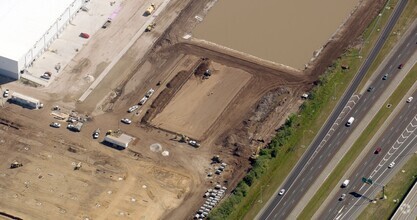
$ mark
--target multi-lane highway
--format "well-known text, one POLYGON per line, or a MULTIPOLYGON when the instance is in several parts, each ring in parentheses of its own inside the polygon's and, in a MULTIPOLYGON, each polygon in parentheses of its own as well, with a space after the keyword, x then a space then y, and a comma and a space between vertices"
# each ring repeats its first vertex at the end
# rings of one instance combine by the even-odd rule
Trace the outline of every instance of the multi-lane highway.
MULTIPOLYGON (((283 196, 275 195, 268 204, 269 204, 260 216, 260 219, 283 219, 287 217, 304 194, 326 166, 353 129, 355 124, 349 128, 344 127, 344 118, 340 116, 343 110, 345 115, 349 109, 352 109, 349 114, 358 114, 357 119, 358 120, 365 115, 367 109, 370 108, 377 95, 382 92, 384 87, 389 83, 389 80, 375 82, 375 89, 372 93, 366 94, 357 103, 353 99, 349 104, 355 104, 345 108, 349 101, 387 38, 406 4, 408 0, 401 0, 396 7, 387 25, 383 30, 376 44, 360 69, 346 93, 321 130, 312 144, 286 180, 283 186, 287 191, 283 196), (364 99, 369 101, 364 103, 364 99), (364 106, 359 109, 358 106, 364 106)), ((398 64, 407 60, 416 48, 410 46, 410 42, 416 40, 416 36, 410 35, 398 49, 395 56, 387 64, 385 71, 395 74, 398 64)))
MULTIPOLYGON (((359 213, 358 211, 365 207, 370 202, 374 200, 377 193, 381 192, 382 188, 392 176, 401 166, 405 159, 412 155, 417 150, 417 105, 414 101, 410 103, 406 103, 379 138, 373 149, 370 150, 361 162, 348 178, 350 182, 346 188, 340 188, 335 196, 331 200, 327 207, 323 211, 318 219, 355 219, 359 213), (363 177, 372 180, 373 184, 366 184, 361 181, 363 177), (346 194, 345 200, 340 200, 341 194, 346 194), (377 154, 377 148, 382 150, 377 154), (388 166, 393 163, 393 168, 388 166)), ((417 92, 414 92, 413 97, 417 97, 417 92)))

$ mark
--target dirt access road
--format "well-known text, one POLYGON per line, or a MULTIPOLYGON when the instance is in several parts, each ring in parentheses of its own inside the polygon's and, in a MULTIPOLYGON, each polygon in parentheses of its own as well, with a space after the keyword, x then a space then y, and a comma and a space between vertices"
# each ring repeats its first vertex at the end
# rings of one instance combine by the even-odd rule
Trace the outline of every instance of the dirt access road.
POLYGON ((288 115, 296 111, 301 103, 300 95, 310 89, 324 69, 352 43, 382 6, 382 1, 363 1, 353 15, 325 47, 320 55, 302 72, 281 64, 277 64, 194 38, 183 39, 198 23, 196 15, 204 17, 214 1, 171 1, 167 8, 155 21, 157 25, 153 31, 141 36, 112 69, 109 74, 84 102, 76 103, 78 98, 134 34, 141 22, 146 22, 142 11, 148 6, 143 2, 125 0, 117 21, 108 30, 99 32, 79 53, 56 81, 48 88, 29 87, 21 83, 10 83, 6 86, 12 90, 32 95, 45 103, 45 108, 34 112, 8 103, 0 111, 1 120, 8 122, 1 126, 2 166, 0 173, 0 193, 8 199, 0 201, 1 211, 20 217, 56 218, 101 219, 188 219, 202 205, 204 191, 217 183, 227 186, 229 192, 241 179, 250 167, 249 156, 267 143, 288 115), (74 133, 63 128, 55 129, 48 126, 54 120, 50 110, 53 105, 58 105, 67 112, 74 110, 90 117, 80 133, 74 133), (96 127, 104 131, 119 129, 137 139, 126 151, 118 151, 101 144, 104 133, 97 142, 91 136, 96 127), (150 88, 156 89, 154 95, 134 113, 126 113, 127 109, 138 102, 150 88), (218 154, 223 162, 230 164, 222 174, 208 177, 218 166, 209 159, 218 154), (179 134, 185 134, 201 142, 201 148, 194 148, 178 141, 179 134), (205 61, 214 74, 204 81, 200 72, 196 71, 205 61), (23 168, 9 169, 10 163, 15 161, 23 163, 23 168), (125 117, 132 119, 133 123, 129 125, 120 123, 120 119, 125 117), (80 170, 74 171, 73 166, 80 161, 83 165, 80 170), (163 156, 162 151, 167 151, 170 156, 163 156), (11 122, 17 125, 18 129, 12 128, 11 122), (190 109, 183 106, 191 102, 190 109), (147 50, 149 43, 154 46, 147 50))

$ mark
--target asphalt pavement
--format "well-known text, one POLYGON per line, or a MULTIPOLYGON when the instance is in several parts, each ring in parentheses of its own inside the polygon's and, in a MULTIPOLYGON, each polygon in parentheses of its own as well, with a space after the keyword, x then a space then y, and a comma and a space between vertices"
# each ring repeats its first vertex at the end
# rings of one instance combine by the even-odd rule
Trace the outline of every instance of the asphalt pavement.
MULTIPOLYGON (((354 92, 363 78, 391 31, 407 2, 407 0, 401 0, 396 7, 386 26, 383 30, 372 51, 359 70, 350 86, 333 112, 309 148, 287 178, 283 186, 288 191, 282 196, 275 194, 268 203, 267 209, 263 209, 259 219, 286 219, 293 208, 308 189, 331 159, 331 156, 337 152, 338 148, 344 141, 354 127, 354 126, 346 128, 341 121, 343 121, 340 116, 346 110, 346 106, 353 110, 356 104, 356 101, 353 106, 349 106, 349 101, 351 101, 354 92)), ((372 98, 362 105, 369 106, 372 102, 372 98)), ((406 53, 401 54, 402 59, 406 60, 407 48, 406 53)))
MULTIPOLYGON (((373 148, 368 151, 366 156, 348 179, 350 180, 348 187, 339 189, 337 194, 331 200, 331 201, 320 215, 319 219, 355 219, 359 214, 361 209, 365 208, 368 203, 380 198, 375 198, 376 194, 382 191, 382 188, 396 172, 400 169, 402 164, 417 150, 417 105, 415 101, 405 104, 401 110, 392 121, 380 137, 373 148), (362 182, 362 178, 371 179, 372 184, 362 182), (340 202, 340 195, 347 194, 346 198, 340 202), (378 153, 376 148, 381 148, 381 151, 378 153), (392 168, 389 167, 392 163, 392 168)), ((415 91, 412 97, 417 97, 417 91, 415 91)))

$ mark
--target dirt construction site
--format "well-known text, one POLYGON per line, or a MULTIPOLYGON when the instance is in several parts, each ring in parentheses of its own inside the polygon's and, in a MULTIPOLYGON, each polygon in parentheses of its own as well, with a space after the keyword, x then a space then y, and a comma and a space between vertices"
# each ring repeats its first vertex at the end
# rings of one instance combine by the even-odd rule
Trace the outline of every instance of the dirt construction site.
POLYGON ((349 46, 360 44, 357 38, 383 6, 384 0, 363 0, 351 16, 315 58, 302 70, 264 60, 199 39, 193 38, 190 34, 199 21, 196 17, 204 17, 215 1, 211 0, 196 1, 160 0, 155 1, 157 15, 144 16, 144 12, 150 3, 146 1, 123 0, 112 3, 121 6, 119 14, 109 27, 96 32, 48 87, 25 81, 2 83, 2 91, 6 88, 41 100, 45 106, 38 110, 32 110, 7 102, 5 98, 1 98, 0 123, 0 219, 127 219, 192 219, 204 202, 204 193, 217 185, 224 186, 226 197, 250 168, 250 158, 269 142, 277 130, 291 113, 296 113, 303 100, 299 97, 311 89, 318 77, 349 46), (106 133, 124 133, 134 138, 124 150, 116 149, 104 140, 106 133), (73 132, 66 128, 71 117, 84 122, 81 132, 73 132), (155 25, 151 31, 144 32, 142 28, 151 16, 155 25), (97 139, 93 139, 93 133, 99 128, 101 132, 97 139), (60 129, 49 126, 53 122, 61 123, 60 129), (127 119, 132 123, 123 123, 120 119, 127 119))

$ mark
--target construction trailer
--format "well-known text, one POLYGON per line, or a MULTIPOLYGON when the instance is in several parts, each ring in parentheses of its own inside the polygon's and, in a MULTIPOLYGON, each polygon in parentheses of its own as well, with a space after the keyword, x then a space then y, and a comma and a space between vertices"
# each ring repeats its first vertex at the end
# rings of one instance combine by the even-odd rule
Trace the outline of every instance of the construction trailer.
POLYGON ((125 134, 121 134, 120 136, 117 136, 113 134, 108 134, 110 135, 106 135, 104 139, 104 142, 110 145, 110 146, 119 150, 123 150, 127 148, 129 144, 134 138, 130 136, 125 134))
POLYGON ((24 107, 32 109, 38 109, 43 107, 43 104, 37 99, 27 96, 21 94, 16 92, 15 92, 11 95, 10 102, 23 106, 21 107, 24 107))

